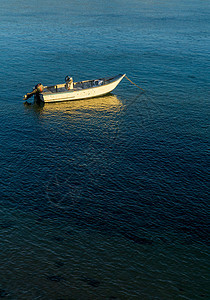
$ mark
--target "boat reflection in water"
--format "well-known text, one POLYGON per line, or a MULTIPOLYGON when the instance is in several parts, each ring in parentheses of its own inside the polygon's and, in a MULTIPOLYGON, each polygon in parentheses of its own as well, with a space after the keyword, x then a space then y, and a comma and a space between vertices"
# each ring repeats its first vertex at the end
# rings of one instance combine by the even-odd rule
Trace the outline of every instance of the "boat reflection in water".
POLYGON ((36 128, 36 134, 39 136, 40 146, 45 156, 54 157, 55 153, 59 152, 59 158, 63 158, 53 162, 53 164, 61 164, 65 156, 65 163, 62 167, 63 171, 67 165, 69 170, 72 169, 72 159, 78 163, 89 163, 93 169, 95 162, 98 158, 99 152, 103 151, 114 146, 116 139, 121 133, 121 119, 124 106, 122 102, 114 95, 108 95, 98 98, 94 98, 86 100, 72 101, 53 103, 47 103, 44 105, 38 105, 35 103, 25 107, 28 114, 30 114, 29 120, 36 128))
POLYGON ((34 111, 40 118, 44 117, 45 118, 56 116, 58 117, 63 115, 71 117, 75 116, 80 117, 87 115, 91 115, 99 113, 117 113, 121 111, 123 107, 122 102, 114 95, 109 94, 109 95, 101 97, 75 101, 58 102, 50 103, 41 103, 39 104, 35 102, 31 104, 26 102, 25 105, 26 109, 34 111))

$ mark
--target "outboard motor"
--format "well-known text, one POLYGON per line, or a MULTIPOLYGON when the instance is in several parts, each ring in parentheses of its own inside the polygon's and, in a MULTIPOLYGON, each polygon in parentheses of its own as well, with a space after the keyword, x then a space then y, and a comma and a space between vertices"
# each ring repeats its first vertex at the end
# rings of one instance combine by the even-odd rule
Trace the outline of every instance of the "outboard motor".
POLYGON ((44 86, 40 83, 38 83, 35 87, 35 88, 39 94, 40 93, 43 92, 44 88, 44 86))
POLYGON ((38 83, 35 87, 32 92, 28 93, 25 95, 24 96, 23 100, 26 100, 30 98, 34 95, 37 94, 37 96, 44 91, 44 86, 40 83, 38 83))

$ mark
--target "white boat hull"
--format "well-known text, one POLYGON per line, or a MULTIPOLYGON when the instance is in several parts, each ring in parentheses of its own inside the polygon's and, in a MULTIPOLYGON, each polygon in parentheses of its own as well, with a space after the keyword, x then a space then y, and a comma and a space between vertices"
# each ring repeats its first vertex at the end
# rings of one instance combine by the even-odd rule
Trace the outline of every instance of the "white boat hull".
POLYGON ((72 101, 76 100, 85 99, 96 97, 104 95, 113 91, 120 82, 124 77, 127 74, 122 74, 124 75, 120 75, 116 76, 116 80, 113 80, 112 82, 104 84, 100 86, 95 86, 88 88, 79 89, 75 88, 72 90, 67 90, 56 92, 48 92, 50 91, 40 93, 39 96, 40 100, 47 103, 50 102, 72 101))

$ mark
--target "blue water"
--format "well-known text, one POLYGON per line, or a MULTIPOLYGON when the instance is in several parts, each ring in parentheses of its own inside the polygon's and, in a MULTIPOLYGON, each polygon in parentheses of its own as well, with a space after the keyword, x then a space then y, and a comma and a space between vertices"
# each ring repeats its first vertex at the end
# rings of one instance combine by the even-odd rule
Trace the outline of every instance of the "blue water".
POLYGON ((0 116, 1 122, 0 145, 0 298, 13 299, 209 299, 208 278, 209 259, 208 212, 208 190, 209 84, 210 72, 209 5, 207 1, 185 0, 179 1, 114 0, 110 3, 102 1, 46 1, 11 0, 1 2, 0 19, 0 67, 0 116), (39 82, 46 85, 62 82, 68 73, 77 81, 115 75, 125 72, 129 78, 144 89, 144 93, 124 79, 113 93, 101 98, 39 106, 30 101, 30 105, 25 105, 21 97, 39 82))

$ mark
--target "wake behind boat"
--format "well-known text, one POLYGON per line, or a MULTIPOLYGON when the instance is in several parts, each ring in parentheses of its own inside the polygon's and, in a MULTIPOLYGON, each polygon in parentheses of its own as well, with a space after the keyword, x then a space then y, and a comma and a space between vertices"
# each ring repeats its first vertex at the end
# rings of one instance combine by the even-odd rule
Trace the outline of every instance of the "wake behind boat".
POLYGON ((112 77, 96 79, 97 80, 89 80, 77 82, 73 82, 73 80, 70 76, 66 76, 64 84, 59 84, 51 86, 43 86, 41 83, 36 85, 35 89, 31 93, 27 93, 24 97, 24 101, 28 99, 34 95, 35 100, 45 102, 51 102, 70 101, 91 98, 101 96, 109 93, 115 89, 120 82, 127 74, 119 74, 119 75, 112 77))

